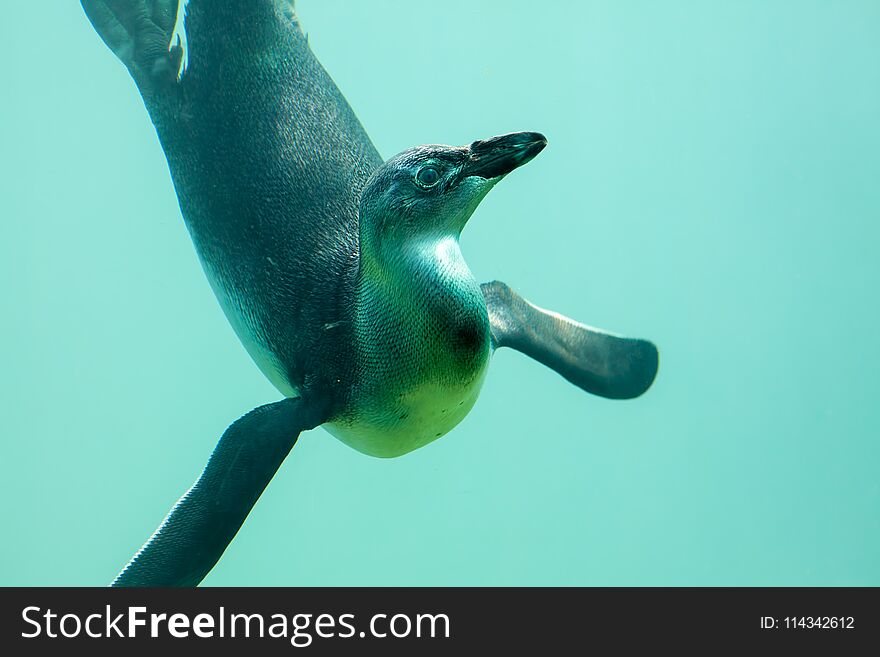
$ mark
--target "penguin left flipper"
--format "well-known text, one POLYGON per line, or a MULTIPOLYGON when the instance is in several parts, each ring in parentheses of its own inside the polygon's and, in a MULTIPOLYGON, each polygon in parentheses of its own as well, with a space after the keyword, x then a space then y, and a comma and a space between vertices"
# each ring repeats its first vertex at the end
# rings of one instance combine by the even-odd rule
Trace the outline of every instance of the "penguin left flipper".
POLYGON ((489 316, 493 346, 513 348, 546 365, 582 389, 593 394, 612 399, 628 399, 640 396, 650 387, 657 373, 659 358, 657 348, 649 341, 614 335, 576 322, 559 314, 536 307, 521 297, 503 282, 493 281, 481 285, 489 316))
POLYGON ((197 585, 218 561, 261 494, 303 431, 321 424, 324 419, 319 412, 319 407, 300 398, 289 398, 256 408, 235 422, 225 431, 198 480, 174 506, 160 526, 114 580, 111 587, 180 587, 197 585))

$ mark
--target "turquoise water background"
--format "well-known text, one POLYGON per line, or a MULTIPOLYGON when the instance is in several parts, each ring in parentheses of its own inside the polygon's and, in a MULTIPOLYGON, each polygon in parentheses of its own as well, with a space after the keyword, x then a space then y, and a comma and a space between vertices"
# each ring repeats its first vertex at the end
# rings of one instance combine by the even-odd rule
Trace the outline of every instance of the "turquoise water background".
MULTIPOLYGON (((334 77, 385 158, 418 142, 462 143, 514 130, 541 130, 551 141, 545 152, 493 190, 470 222, 461 244, 478 279, 501 278, 536 303, 596 326, 656 341, 662 369, 652 391, 636 401, 615 402, 589 396, 516 352, 497 352, 477 407, 455 431, 424 449, 392 461, 362 456, 320 430, 305 433, 205 585, 880 585, 880 449, 878 304, 880 280, 880 3, 852 1, 635 2, 387 1, 299 0, 298 9, 317 56, 334 77)), ((225 426, 249 409, 280 397, 246 356, 212 296, 182 221, 160 146, 133 82, 93 31, 77 2, 6 3, 0 28, 0 229, 2 473, 0 480, 0 585, 104 585, 111 579, 195 478, 225 426)))

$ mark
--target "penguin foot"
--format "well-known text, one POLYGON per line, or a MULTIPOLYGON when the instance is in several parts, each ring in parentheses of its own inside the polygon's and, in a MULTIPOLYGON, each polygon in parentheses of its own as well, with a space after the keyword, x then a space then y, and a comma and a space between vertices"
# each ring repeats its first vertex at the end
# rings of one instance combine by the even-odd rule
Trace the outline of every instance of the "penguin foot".
POLYGON ((181 70, 184 56, 184 48, 182 42, 173 43, 180 0, 80 0, 88 18, 104 42, 125 65, 143 93, 176 81, 181 70))

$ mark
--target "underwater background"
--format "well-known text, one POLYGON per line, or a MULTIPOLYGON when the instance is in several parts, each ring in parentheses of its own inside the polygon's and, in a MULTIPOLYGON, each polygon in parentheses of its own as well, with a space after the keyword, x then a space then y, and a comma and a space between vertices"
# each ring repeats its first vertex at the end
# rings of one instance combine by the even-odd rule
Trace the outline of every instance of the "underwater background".
MULTIPOLYGON (((657 342, 662 357, 658 380, 644 397, 620 403, 586 395, 548 369, 511 350, 497 352, 477 406, 458 429, 402 459, 381 460, 358 454, 320 429, 304 434, 205 585, 880 585, 880 310, 880 38, 880 2, 814 0, 534 2, 446 0, 439 2, 299 0, 297 8, 316 54, 340 87, 384 157, 428 141, 459 144, 510 131, 540 130, 551 144, 534 162, 506 178, 481 205, 462 236, 463 251, 478 280, 502 279, 534 302, 588 324, 657 342)), ((0 585, 104 585, 112 579, 196 477, 226 425, 253 407, 280 398, 240 346, 208 286, 184 226, 161 148, 133 81, 91 28, 78 2, 5 3, 0 30, 0 288, 2 296, 0 391, 0 585)))

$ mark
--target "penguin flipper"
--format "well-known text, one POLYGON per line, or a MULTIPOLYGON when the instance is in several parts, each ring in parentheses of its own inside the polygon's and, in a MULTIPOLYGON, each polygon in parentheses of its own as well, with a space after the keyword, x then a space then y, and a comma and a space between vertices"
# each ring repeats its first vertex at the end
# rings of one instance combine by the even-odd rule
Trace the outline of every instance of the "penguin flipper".
POLYGON ((481 285, 489 315, 493 345, 497 347, 509 347, 521 352, 549 367, 582 389, 593 394, 612 399, 628 399, 637 397, 648 389, 656 376, 659 360, 657 348, 649 341, 618 336, 581 324, 556 313, 544 310, 531 304, 502 282, 494 281, 481 285))
POLYGON ((103 41, 126 66, 142 92, 149 92, 159 84, 175 82, 180 72, 184 54, 183 46, 179 43, 172 44, 179 5, 178 0, 80 0, 89 20, 103 41))
POLYGON ((183 587, 196 586, 216 564, 284 459, 292 448, 302 431, 313 428, 324 421, 314 407, 300 398, 289 398, 256 408, 235 422, 225 431, 198 480, 174 506, 156 531, 116 577, 111 587, 183 587))

